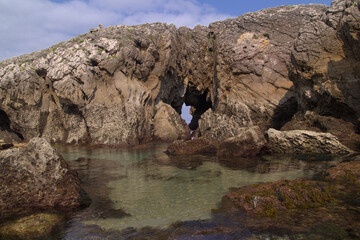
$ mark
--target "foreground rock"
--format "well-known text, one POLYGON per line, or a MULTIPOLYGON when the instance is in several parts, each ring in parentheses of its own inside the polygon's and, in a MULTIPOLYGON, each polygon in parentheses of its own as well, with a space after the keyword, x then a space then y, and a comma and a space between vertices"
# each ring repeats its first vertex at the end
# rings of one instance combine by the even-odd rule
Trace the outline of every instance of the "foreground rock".
POLYGON ((0 217, 6 217, 20 213, 29 212, 40 209, 52 209, 73 210, 88 204, 88 200, 85 193, 80 186, 80 181, 75 173, 69 169, 67 163, 56 152, 45 139, 39 138, 34 138, 24 147, 14 148, 6 150, 0 152, 0 184, 1 188, 0 195, 0 217))
POLYGON ((204 154, 216 154, 216 153, 218 149, 218 143, 214 141, 204 138, 199 138, 195 139, 186 141, 184 140, 179 140, 174 142, 169 145, 167 149, 167 153, 171 155, 183 155, 204 154))
POLYGON ((329 133, 322 133, 310 131, 301 130, 285 131, 280 131, 273 129, 269 129, 266 134, 271 148, 273 152, 280 153, 323 153, 328 154, 345 155, 354 152, 339 142, 336 137, 329 133))
POLYGON ((303 179, 298 179, 294 180, 282 180, 277 182, 271 183, 257 184, 243 187, 226 195, 222 199, 222 206, 229 211, 241 211, 250 215, 254 215, 271 217, 275 217, 280 211, 284 211, 296 208, 300 209, 318 207, 323 206, 327 203, 333 200, 330 186, 327 184, 320 184, 314 181, 303 179))
POLYGON ((327 179, 333 180, 344 181, 360 185, 360 161, 351 161, 349 162, 345 162, 341 163, 334 167, 327 170, 325 174, 327 179))
POLYGON ((322 177, 312 180, 307 179, 281 180, 276 182, 262 183, 238 188, 223 196, 221 204, 221 210, 226 212, 233 221, 239 222, 250 231, 261 232, 278 232, 280 235, 287 234, 293 235, 299 233, 308 235, 303 239, 319 239, 311 237, 318 235, 329 236, 321 239, 358 239, 360 236, 359 215, 360 207, 358 203, 360 187, 359 183, 360 173, 360 166, 359 161, 353 160, 354 161, 340 163, 324 172, 322 177), (242 217, 244 213, 246 217, 242 217))
POLYGON ((239 133, 237 136, 226 139, 220 143, 219 148, 217 155, 223 157, 253 157, 266 152, 267 150, 267 142, 258 126, 254 126, 252 127, 245 127, 238 129, 239 133))
POLYGON ((64 220, 62 216, 56 214, 46 213, 40 213, 20 218, 14 221, 7 223, 4 225, 0 226, 0 239, 35 239, 49 237, 50 233, 54 230, 56 226, 60 224, 64 220))

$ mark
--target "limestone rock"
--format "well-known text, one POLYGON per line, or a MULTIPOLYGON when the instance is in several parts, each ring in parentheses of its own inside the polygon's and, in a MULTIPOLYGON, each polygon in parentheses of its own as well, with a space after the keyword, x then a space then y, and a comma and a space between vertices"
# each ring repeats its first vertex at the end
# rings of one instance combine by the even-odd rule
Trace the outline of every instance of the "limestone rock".
POLYGON ((286 123, 281 129, 282 131, 295 130, 307 130, 321 132, 327 132, 332 134, 338 138, 340 142, 351 149, 356 151, 360 150, 360 135, 353 130, 357 128, 353 123, 340 118, 336 118, 331 116, 322 116, 308 110, 304 115, 294 116, 292 120, 286 123))
POLYGON ((156 113, 154 119, 154 137, 167 142, 171 142, 175 140, 182 139, 190 139, 190 130, 187 125, 185 121, 180 116, 170 105, 169 105, 162 102, 157 105, 156 113))
POLYGON ((171 155, 184 155, 205 154, 216 154, 216 153, 218 149, 218 143, 214 141, 204 138, 199 138, 195 139, 186 141, 184 140, 179 140, 175 141, 169 145, 166 152, 171 155))
POLYGON ((268 139, 269 143, 272 151, 278 153, 323 153, 328 154, 345 155, 354 152, 339 142, 336 137, 329 133, 322 133, 310 131, 303 130, 283 131, 279 131, 274 129, 270 129, 266 132, 268 139))
POLYGON ((80 187, 80 181, 75 173, 69 169, 67 163, 56 152, 45 139, 39 138, 34 138, 24 147, 14 148, 2 151, 0 151, 0 184, 1 188, 0 195, 0 209, 1 217, 6 217, 11 215, 26 212, 30 212, 39 209, 60 209, 67 210, 76 209, 86 204, 86 195, 80 187))
POLYGON ((358 132, 360 112, 359 95, 359 8, 345 0, 335 0, 331 7, 315 4, 311 5, 283 6, 245 14, 239 17, 213 23, 207 27, 197 26, 193 29, 160 23, 146 24, 134 26, 113 26, 93 29, 89 32, 41 51, 0 62, 0 121, 0 137, 16 142, 40 136, 51 142, 108 144, 112 145, 144 143, 160 139, 175 138, 174 129, 179 129, 176 119, 168 122, 171 126, 166 136, 156 136, 154 129, 160 129, 164 121, 153 121, 161 102, 169 105, 180 115, 183 103, 191 105, 193 118, 189 129, 196 130, 202 136, 217 141, 221 141, 239 134, 238 128, 255 125, 264 133, 269 127, 280 129, 296 115, 302 116, 309 110, 320 116, 330 116, 355 125, 353 133, 358 132))
POLYGON ((259 127, 257 125, 252 127, 243 127, 237 130, 240 132, 237 136, 226 139, 220 143, 218 152, 217 153, 218 156, 227 157, 253 157, 261 153, 265 153, 266 149, 266 140, 263 135, 259 127))
POLYGON ((360 51, 360 29, 359 25, 360 19, 360 11, 358 5, 355 1, 335 0, 323 15, 319 21, 310 22, 306 24, 300 29, 299 34, 295 41, 294 48, 292 54, 292 67, 290 67, 290 77, 294 83, 299 112, 303 115, 307 111, 313 112, 317 115, 337 118, 349 123, 355 125, 352 134, 360 132, 355 130, 358 123, 358 118, 360 115, 360 106, 358 100, 360 97, 360 51))

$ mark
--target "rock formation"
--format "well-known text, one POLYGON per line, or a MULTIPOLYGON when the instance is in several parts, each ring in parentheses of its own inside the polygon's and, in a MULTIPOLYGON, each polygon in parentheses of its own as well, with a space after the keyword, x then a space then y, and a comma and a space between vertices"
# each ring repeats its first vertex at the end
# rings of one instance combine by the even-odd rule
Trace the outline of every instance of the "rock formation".
POLYGON ((41 51, 0 62, 0 137, 16 142, 40 136, 51 142, 107 144, 135 144, 158 140, 188 139, 187 127, 179 117, 183 103, 190 105, 193 118, 189 126, 191 130, 197 130, 199 135, 213 140, 220 141, 239 135, 244 127, 258 126, 263 134, 269 128, 292 130, 299 126, 303 129, 331 132, 350 147, 355 148, 359 140, 359 96, 359 30, 360 12, 356 1, 335 0, 331 7, 316 5, 283 6, 246 14, 237 18, 213 23, 208 27, 197 26, 193 29, 158 23, 129 26, 115 26, 91 29, 89 33, 84 34, 41 51), (342 129, 324 126, 330 121, 331 126, 340 121, 347 126, 342 129), (308 112, 314 118, 308 121, 305 116, 308 112), (315 119, 323 119, 321 127, 315 119))
POLYGON ((1 188, 0 195, 0 218, 10 216, 16 214, 30 212, 36 210, 57 208, 67 210, 75 209, 85 205, 87 200, 86 195, 80 187, 80 181, 76 174, 68 168, 67 163, 56 152, 45 139, 39 138, 34 138, 24 147, 14 148, 0 151, 0 184, 1 188))
POLYGON ((336 137, 329 133, 322 133, 310 131, 303 130, 283 131, 278 131, 271 128, 266 132, 269 142, 270 147, 273 152, 280 153, 320 153, 340 155, 346 155, 354 152, 339 142, 336 137))

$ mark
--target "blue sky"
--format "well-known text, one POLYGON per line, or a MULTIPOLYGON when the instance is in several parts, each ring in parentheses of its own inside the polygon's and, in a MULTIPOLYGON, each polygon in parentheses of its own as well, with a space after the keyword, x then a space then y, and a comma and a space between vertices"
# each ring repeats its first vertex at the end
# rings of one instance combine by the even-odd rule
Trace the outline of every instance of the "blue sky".
POLYGON ((72 37, 88 32, 90 28, 97 27, 100 22, 105 27, 111 25, 131 25, 149 22, 163 22, 172 23, 178 26, 184 26, 193 27, 198 24, 207 25, 212 22, 238 16, 248 12, 256 11, 265 8, 286 5, 317 3, 330 5, 331 0, 253 0, 249 1, 245 0, 163 0, 0 0, 0 60, 43 49, 62 41, 68 40, 72 37))

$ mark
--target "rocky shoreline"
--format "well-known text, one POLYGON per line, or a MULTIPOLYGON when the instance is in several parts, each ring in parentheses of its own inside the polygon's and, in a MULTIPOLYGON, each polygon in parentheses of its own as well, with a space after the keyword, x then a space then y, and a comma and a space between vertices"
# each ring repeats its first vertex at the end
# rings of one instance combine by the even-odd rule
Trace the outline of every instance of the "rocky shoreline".
MULTIPOLYGON (((257 230, 256 224, 284 230, 294 215, 302 215, 301 223, 296 231, 301 232, 325 215, 337 226, 346 231, 350 239, 360 238, 360 229, 354 223, 359 222, 359 159, 355 157, 360 148, 360 6, 357 0, 334 0, 331 6, 313 5, 283 6, 246 14, 237 18, 213 23, 208 27, 198 26, 192 29, 159 23, 93 29, 89 32, 41 51, 0 62, 0 139, 4 139, 0 146, 0 219, 25 215, 35 211, 75 210, 90 204, 82 188, 78 176, 56 152, 49 143, 130 146, 155 142, 170 142, 167 153, 173 155, 211 154, 223 158, 243 158, 275 153, 305 154, 310 153, 343 155, 352 160, 329 169, 326 176, 317 180, 300 179, 247 186, 231 192, 222 198, 223 211, 230 213, 241 212, 248 215, 244 224, 251 229, 257 230), (193 118, 189 125, 180 117, 182 104, 190 105, 193 118), (353 214, 342 217, 338 214, 344 206, 351 209, 353 214), (316 216, 308 209, 317 209, 321 214, 316 216), (196 139, 190 140, 192 130, 196 139), (272 225, 275 218, 279 225, 272 225)), ((48 217, 57 223, 62 221, 49 213, 48 217)), ((39 215, 39 222, 45 216, 39 215)))

